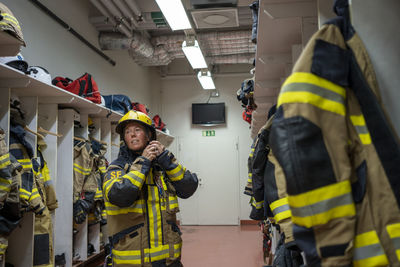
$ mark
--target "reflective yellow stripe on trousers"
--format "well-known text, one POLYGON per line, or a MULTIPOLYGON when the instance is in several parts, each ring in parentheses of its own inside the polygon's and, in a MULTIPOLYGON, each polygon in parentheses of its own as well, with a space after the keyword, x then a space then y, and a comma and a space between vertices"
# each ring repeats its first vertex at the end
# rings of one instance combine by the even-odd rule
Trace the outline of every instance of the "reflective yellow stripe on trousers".
POLYGON ((355 215, 355 206, 351 194, 351 188, 350 181, 346 180, 347 181, 340 182, 319 188, 302 194, 289 196, 288 200, 292 215, 292 220, 295 224, 309 228, 326 223, 333 219, 338 218, 355 215))
POLYGON ((392 224, 387 226, 387 231, 391 239, 396 250, 396 254, 399 261, 400 261, 400 223, 395 223, 397 224, 392 224))
POLYGON ((384 266, 388 266, 388 260, 381 245, 378 237, 376 231, 371 231, 356 236, 355 239, 354 252, 353 261, 354 267, 363 267, 384 266))

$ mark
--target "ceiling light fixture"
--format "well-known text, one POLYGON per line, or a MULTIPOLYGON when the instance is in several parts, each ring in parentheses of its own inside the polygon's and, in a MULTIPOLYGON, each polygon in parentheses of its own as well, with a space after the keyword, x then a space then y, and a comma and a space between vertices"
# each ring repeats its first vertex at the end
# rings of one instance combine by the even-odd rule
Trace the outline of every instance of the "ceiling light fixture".
POLYGON ((181 0, 156 0, 157 3, 160 9, 167 21, 169 25, 173 31, 178 30, 190 29, 192 28, 181 0))
POLYGON ((207 68, 207 64, 197 41, 194 37, 188 37, 182 44, 182 49, 186 57, 194 70, 195 69, 207 68))
POLYGON ((207 89, 207 90, 211 89, 215 89, 215 85, 212 78, 210 71, 209 72, 206 68, 205 70, 201 70, 199 71, 197 76, 201 85, 204 88, 202 89, 207 89))

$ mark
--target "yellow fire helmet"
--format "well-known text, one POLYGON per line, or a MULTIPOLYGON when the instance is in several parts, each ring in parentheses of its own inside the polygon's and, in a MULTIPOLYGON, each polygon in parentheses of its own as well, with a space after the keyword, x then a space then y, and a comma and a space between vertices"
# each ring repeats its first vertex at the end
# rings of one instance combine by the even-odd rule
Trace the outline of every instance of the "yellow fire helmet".
POLYGON ((126 123, 134 121, 141 123, 149 129, 151 133, 151 140, 156 140, 156 132, 155 128, 152 123, 152 121, 150 117, 144 113, 138 111, 132 110, 130 110, 120 119, 116 127, 116 132, 120 135, 122 139, 123 135, 123 131, 126 124, 126 123))
POLYGON ((18 21, 13 14, 9 8, 2 3, 0 3, 0 31, 4 31, 10 34, 15 37, 20 41, 23 46, 26 46, 23 36, 21 28, 18 21))

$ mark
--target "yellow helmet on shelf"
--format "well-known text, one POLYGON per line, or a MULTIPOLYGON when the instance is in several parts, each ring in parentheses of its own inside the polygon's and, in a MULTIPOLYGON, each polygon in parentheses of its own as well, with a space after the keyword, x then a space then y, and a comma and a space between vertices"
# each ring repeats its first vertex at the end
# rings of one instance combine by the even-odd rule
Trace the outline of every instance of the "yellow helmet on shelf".
POLYGON ((138 111, 132 110, 130 110, 120 119, 116 127, 116 132, 122 136, 123 136, 123 130, 125 126, 128 122, 138 122, 142 124, 150 130, 151 134, 151 140, 156 140, 156 131, 152 123, 152 121, 150 117, 146 114, 138 111))

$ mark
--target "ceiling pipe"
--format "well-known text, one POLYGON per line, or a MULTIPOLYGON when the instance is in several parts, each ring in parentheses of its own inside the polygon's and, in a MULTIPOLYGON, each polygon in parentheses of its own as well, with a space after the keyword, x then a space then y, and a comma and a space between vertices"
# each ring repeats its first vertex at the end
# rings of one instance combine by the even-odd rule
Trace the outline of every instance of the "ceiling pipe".
POLYGON ((142 15, 142 12, 140 10, 135 0, 125 0, 125 2, 136 16, 139 17, 143 16, 142 15))
POLYGON ((90 0, 91 3, 109 20, 116 30, 117 30, 122 33, 127 37, 131 37, 132 35, 132 34, 128 28, 125 25, 119 24, 115 21, 113 17, 108 11, 99 1, 100 0, 90 0))
POLYGON ((111 0, 100 0, 103 4, 111 13, 114 17, 115 20, 119 20, 120 22, 121 23, 125 25, 128 29, 132 30, 132 29, 131 25, 127 22, 127 20, 123 14, 121 12, 115 5, 111 0))
POLYGON ((113 0, 114 3, 128 20, 129 20, 131 27, 131 28, 136 29, 137 29, 139 25, 138 24, 134 15, 131 11, 129 7, 126 5, 125 1, 121 0, 113 0))

